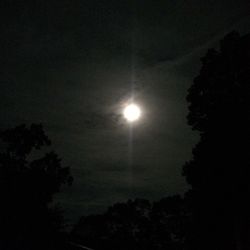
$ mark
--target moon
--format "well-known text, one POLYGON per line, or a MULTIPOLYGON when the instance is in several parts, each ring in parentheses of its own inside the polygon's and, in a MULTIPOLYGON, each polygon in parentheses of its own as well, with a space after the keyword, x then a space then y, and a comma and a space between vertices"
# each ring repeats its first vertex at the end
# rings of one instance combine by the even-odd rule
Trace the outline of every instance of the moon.
POLYGON ((126 120, 130 122, 133 122, 139 119, 141 115, 141 110, 139 106, 135 104, 134 105, 133 103, 128 105, 124 108, 123 113, 123 114, 126 120))

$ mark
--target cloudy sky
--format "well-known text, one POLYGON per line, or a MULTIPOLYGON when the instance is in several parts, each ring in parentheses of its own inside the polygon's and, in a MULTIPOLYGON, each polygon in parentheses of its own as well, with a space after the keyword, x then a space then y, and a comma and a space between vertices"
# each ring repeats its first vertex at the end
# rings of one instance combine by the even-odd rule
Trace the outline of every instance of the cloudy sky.
POLYGON ((109 205, 118 201, 125 201, 129 198, 141 197, 156 200, 167 195, 184 192, 187 188, 185 181, 181 174, 182 165, 190 159, 192 147, 198 140, 198 136, 191 131, 186 122, 187 108, 185 97, 194 77, 198 73, 200 66, 200 57, 206 52, 207 48, 217 46, 220 39, 234 28, 244 34, 250 31, 250 6, 247 0, 177 0, 173 1, 123 0, 79 0, 23 1, 5 0, 1 2, 0 77, 1 91, 0 106, 1 129, 23 123, 43 123, 46 130, 53 143, 53 147, 63 160, 63 164, 71 166, 74 182, 73 186, 65 189, 57 198, 65 209, 68 218, 74 220, 81 215, 103 211, 109 205), (131 128, 122 116, 122 109, 132 96, 142 109, 142 117, 133 127, 133 139, 130 133, 131 128))

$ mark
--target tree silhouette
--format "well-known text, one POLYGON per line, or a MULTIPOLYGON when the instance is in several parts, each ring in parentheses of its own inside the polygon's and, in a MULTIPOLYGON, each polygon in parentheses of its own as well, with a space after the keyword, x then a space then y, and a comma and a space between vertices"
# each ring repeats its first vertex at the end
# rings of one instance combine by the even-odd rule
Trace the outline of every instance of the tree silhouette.
POLYGON ((72 234, 73 241, 77 242, 97 250, 102 249, 112 250, 118 249, 125 250, 129 249, 140 250, 140 249, 149 250, 153 249, 158 250, 164 249, 175 250, 179 250, 183 249, 184 241, 184 234, 188 216, 186 210, 183 199, 179 196, 175 196, 171 197, 168 197, 152 204, 147 200, 142 199, 130 200, 125 203, 117 203, 112 206, 102 215, 92 215, 81 218, 79 222, 74 228, 72 234))
POLYGON ((250 141, 250 35, 241 36, 236 32, 232 32, 221 41, 219 50, 210 49, 202 59, 202 66, 199 74, 194 80, 187 97, 189 104, 188 122, 192 129, 200 132, 200 141, 193 150, 193 159, 185 165, 183 171, 188 182, 192 187, 188 195, 193 215, 192 237, 189 237, 190 243, 190 249, 219 249, 235 250, 248 249, 250 244, 250 218, 249 214, 250 188, 250 159, 249 155, 250 141))
POLYGON ((63 225, 63 217, 60 209, 51 205, 55 193, 59 192, 61 185, 66 184, 71 184, 72 180, 68 167, 62 167, 60 160, 55 152, 46 152, 42 148, 51 144, 49 139, 45 134, 41 125, 32 124, 29 128, 24 125, 3 131, 0 134, 2 149, 0 155, 0 196, 1 200, 0 221, 0 249, 41 249, 43 248, 52 249, 55 242, 63 225))

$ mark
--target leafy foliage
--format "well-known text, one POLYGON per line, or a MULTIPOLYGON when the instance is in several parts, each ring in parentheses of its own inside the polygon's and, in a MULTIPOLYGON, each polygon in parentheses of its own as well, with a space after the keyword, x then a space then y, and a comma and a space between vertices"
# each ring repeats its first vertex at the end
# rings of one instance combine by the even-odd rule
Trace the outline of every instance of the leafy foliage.
POLYGON ((250 184, 250 160, 249 156, 250 140, 250 34, 242 37, 236 32, 231 32, 220 42, 220 50, 210 49, 202 59, 202 67, 199 74, 194 80, 187 97, 189 104, 189 110, 188 121, 193 129, 200 132, 200 141, 193 150, 193 159, 184 166, 183 172, 192 188, 189 193, 190 202, 193 213, 193 228, 189 230, 193 232, 193 239, 190 239, 192 249, 246 249, 250 244, 249 240, 250 224, 249 210, 250 184))
POLYGON ((90 247, 97 250, 100 249, 146 249, 170 249, 172 250, 183 249, 184 240, 185 240, 184 231, 189 218, 184 201, 180 196, 173 196, 161 200, 152 204, 147 200, 142 199, 130 200, 125 203, 118 203, 109 208, 103 215, 94 215, 83 217, 75 227, 72 233, 73 240, 90 247))
POLYGON ((51 142, 45 134, 41 125, 33 124, 29 127, 23 125, 1 132, 0 137, 4 148, 0 154, 0 186, 1 208, 0 212, 1 228, 0 242, 3 249, 34 249, 39 249, 45 246, 48 247, 51 242, 56 240, 57 234, 61 229, 63 225, 63 218, 61 210, 50 205, 53 199, 53 195, 60 190, 61 184, 72 184, 72 178, 68 167, 62 167, 60 160, 55 152, 49 152, 37 159, 31 154, 45 146, 49 146, 51 142))

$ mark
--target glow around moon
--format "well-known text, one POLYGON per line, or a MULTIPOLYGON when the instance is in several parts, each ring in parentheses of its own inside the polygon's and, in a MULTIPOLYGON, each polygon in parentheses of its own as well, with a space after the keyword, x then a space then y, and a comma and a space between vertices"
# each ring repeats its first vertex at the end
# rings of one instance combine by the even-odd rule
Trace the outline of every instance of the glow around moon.
POLYGON ((123 114, 126 120, 130 122, 133 122, 139 119, 141 115, 141 109, 135 104, 130 104, 126 106, 123 111, 123 114))

